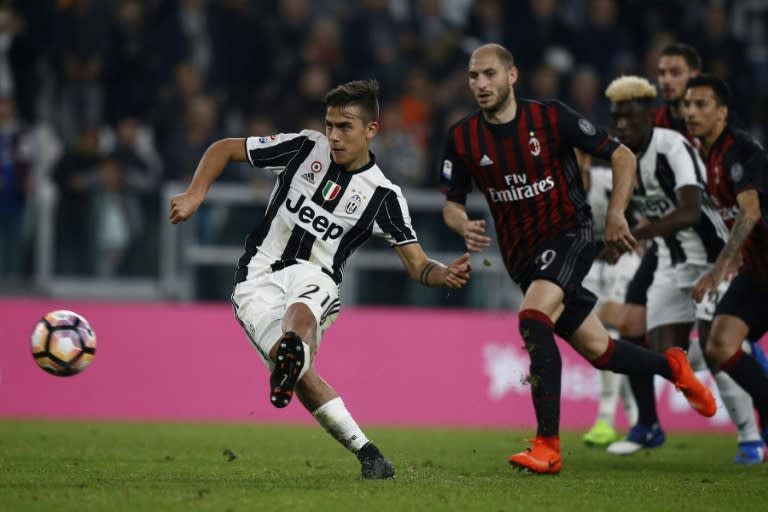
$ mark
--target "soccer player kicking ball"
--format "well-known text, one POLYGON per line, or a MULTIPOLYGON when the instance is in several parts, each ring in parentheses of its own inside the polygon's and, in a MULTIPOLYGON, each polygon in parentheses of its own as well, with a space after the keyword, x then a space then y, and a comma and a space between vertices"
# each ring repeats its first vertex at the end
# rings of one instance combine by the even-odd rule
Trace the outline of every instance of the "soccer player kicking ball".
POLYGON ((636 160, 632 152, 562 103, 515 99, 513 87, 519 75, 511 53, 500 45, 487 44, 474 51, 468 63, 469 86, 480 108, 450 128, 442 166, 443 193, 448 197, 442 214, 447 225, 464 238, 469 251, 480 251, 490 245, 483 220, 469 220, 464 204, 474 185, 484 194, 493 216, 504 262, 509 274, 524 292, 519 319, 519 330, 531 359, 529 379, 537 422, 537 431, 531 447, 508 458, 513 466, 536 473, 555 474, 561 471, 559 428, 562 361, 553 335, 560 335, 597 368, 622 373, 648 373, 662 375, 682 391, 693 408, 706 417, 715 415, 716 403, 711 393, 695 376, 683 350, 673 348, 661 355, 610 337, 593 310, 596 296, 581 285, 598 250, 592 233, 592 219, 574 152, 575 147, 612 163, 613 189, 606 215, 604 237, 607 245, 622 254, 637 245, 623 216, 633 188, 636 160))
POLYGON ((338 395, 312 365, 324 332, 335 322, 340 310, 339 288, 347 258, 372 235, 383 237, 393 246, 409 275, 426 286, 460 288, 468 281, 470 272, 469 253, 447 266, 428 258, 418 242, 401 189, 386 178, 368 147, 379 128, 378 82, 374 81, 353 81, 334 88, 323 99, 326 135, 308 129, 299 133, 220 140, 209 147, 199 163, 187 191, 171 199, 169 220, 175 224, 190 218, 199 207, 211 185, 229 162, 243 162, 271 171, 278 177, 263 220, 246 239, 245 253, 239 260, 232 300, 236 318, 270 370, 270 401, 278 409, 287 406, 295 394, 321 426, 360 460, 362 479, 390 479, 395 473, 392 464, 364 434, 338 395))

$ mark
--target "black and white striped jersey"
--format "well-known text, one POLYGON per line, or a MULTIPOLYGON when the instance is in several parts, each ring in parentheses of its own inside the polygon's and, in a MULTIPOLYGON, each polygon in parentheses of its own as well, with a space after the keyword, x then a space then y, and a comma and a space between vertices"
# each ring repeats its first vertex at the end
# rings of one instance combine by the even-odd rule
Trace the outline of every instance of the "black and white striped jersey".
POLYGON ((236 283, 246 279, 249 266, 271 266, 275 271, 300 261, 306 261, 319 266, 337 282, 341 282, 346 260, 360 245, 373 235, 383 237, 393 246, 405 245, 417 241, 406 202, 399 187, 386 178, 371 153, 371 162, 361 169, 351 172, 346 171, 332 161, 328 140, 323 134, 309 129, 296 134, 280 134, 262 137, 248 137, 245 142, 247 156, 251 165, 274 172, 277 176, 277 181, 272 191, 263 222, 246 238, 245 253, 239 260, 236 283))
POLYGON ((612 190, 613 171, 610 167, 598 166, 589 168, 589 187, 587 191, 587 200, 589 203, 592 214, 595 239, 599 240, 603 239, 608 206, 612 190))
POLYGON ((676 190, 684 186, 694 185, 702 189, 702 213, 698 225, 683 229, 674 235, 665 238, 655 237, 659 247, 659 258, 670 258, 672 265, 683 262, 695 264, 714 263, 728 236, 727 228, 715 209, 706 191, 706 173, 701 158, 686 138, 676 131, 655 126, 649 146, 638 158, 637 181, 632 200, 632 205, 638 213, 652 220, 664 216, 676 207, 676 190))

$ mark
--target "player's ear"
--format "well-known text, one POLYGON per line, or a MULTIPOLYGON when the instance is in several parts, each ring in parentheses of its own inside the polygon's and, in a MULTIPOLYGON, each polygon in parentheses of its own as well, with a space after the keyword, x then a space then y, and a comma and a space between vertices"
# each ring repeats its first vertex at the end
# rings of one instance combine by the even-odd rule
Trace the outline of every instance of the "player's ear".
POLYGON ((509 69, 508 74, 508 82, 510 86, 512 86, 517 82, 519 74, 518 68, 515 66, 513 66, 509 69))
POLYGON ((729 110, 727 105, 721 105, 717 107, 718 122, 719 121, 726 121, 728 116, 729 110))
POLYGON ((379 125, 378 121, 371 121, 367 124, 366 131, 366 138, 367 140, 371 140, 377 134, 379 129, 379 125))

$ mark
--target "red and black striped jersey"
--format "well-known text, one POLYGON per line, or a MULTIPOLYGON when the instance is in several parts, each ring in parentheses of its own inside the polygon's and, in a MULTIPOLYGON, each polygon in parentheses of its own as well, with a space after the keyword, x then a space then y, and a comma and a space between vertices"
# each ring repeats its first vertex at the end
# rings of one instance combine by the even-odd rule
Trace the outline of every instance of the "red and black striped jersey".
POLYGON ((597 157, 608 160, 619 143, 605 132, 559 101, 540 102, 518 98, 516 119, 504 124, 488 124, 479 110, 450 127, 443 158, 441 178, 443 192, 449 201, 464 204, 468 193, 476 186, 485 197, 492 213, 500 247, 507 269, 513 277, 521 271, 541 243, 568 231, 581 230, 591 233, 592 218, 573 148, 578 148, 597 157))
POLYGON ((739 194, 747 190, 756 190, 759 196, 762 220, 755 227, 742 248, 742 256, 743 262, 742 271, 758 274, 768 280, 768 157, 765 151, 749 133, 727 126, 704 158, 708 174, 707 184, 708 192, 729 229, 731 229, 740 210, 737 200, 739 194))

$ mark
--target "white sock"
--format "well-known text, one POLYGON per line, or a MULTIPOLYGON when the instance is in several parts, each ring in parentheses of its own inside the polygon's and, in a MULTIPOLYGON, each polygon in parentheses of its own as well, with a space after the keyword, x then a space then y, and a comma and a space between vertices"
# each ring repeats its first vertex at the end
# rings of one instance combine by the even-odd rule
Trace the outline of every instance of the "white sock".
POLYGON ((352 452, 356 452, 368 442, 367 438, 346 408, 341 398, 336 397, 317 408, 312 414, 318 422, 329 434, 352 452))
POLYGON ((757 426, 752 400, 749 394, 742 389, 725 371, 718 371, 714 375, 719 391, 721 399, 732 421, 736 425, 738 432, 738 442, 752 441, 756 441, 761 439, 757 426))
MULTIPOLYGON (((719 390, 720 397, 733 424, 737 427, 738 437, 738 442, 756 441, 761 439, 756 422, 752 399, 749 394, 740 387, 726 372, 718 371, 713 375, 719 390)), ((692 367, 697 372, 708 368, 701 349, 699 338, 691 338, 689 348, 688 357, 692 367)))
POLYGON ((607 370, 600 370, 600 389, 598 413, 598 419, 602 420, 613 426, 619 395, 619 391, 622 376, 611 371, 607 370))
POLYGON ((702 352, 700 342, 698 338, 693 337, 689 341, 689 346, 687 354, 691 367, 695 372, 708 370, 708 366, 702 352))

